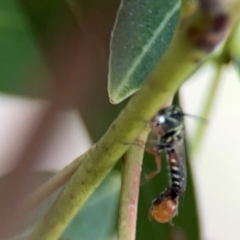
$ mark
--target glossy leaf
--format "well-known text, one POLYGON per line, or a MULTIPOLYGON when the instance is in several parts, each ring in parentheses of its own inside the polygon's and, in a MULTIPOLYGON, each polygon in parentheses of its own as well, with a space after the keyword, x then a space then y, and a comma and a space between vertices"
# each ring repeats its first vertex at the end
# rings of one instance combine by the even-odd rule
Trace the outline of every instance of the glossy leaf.
POLYGON ((108 92, 111 103, 119 103, 138 90, 148 75, 162 56, 171 41, 173 34, 179 16, 180 0, 171 0, 167 1, 163 0, 122 0, 112 34, 110 49, 108 88, 108 92))

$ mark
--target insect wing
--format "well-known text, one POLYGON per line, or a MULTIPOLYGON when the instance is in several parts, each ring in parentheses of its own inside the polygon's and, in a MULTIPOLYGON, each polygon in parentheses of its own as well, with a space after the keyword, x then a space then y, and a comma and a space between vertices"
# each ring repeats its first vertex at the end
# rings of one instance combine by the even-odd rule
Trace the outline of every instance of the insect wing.
POLYGON ((147 139, 145 147, 148 149, 152 149, 156 148, 157 145, 159 141, 158 138, 158 136, 155 136, 151 134, 150 136, 149 134, 148 141, 147 139))

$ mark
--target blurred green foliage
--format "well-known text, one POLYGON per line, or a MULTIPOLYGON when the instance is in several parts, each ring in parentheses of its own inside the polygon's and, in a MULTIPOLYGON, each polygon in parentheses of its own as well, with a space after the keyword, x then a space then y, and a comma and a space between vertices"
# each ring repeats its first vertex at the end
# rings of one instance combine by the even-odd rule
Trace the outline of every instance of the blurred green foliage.
MULTIPOLYGON (((119 171, 113 171, 108 175, 96 190, 82 209, 78 213, 72 221, 59 240, 79 240, 80 238, 86 240, 98 239, 99 240, 105 240, 116 233, 117 229, 117 211, 119 203, 119 199, 121 182, 121 175, 119 171)), ((29 214, 28 215, 23 226, 20 231, 13 238, 16 240, 24 240, 29 233, 33 230, 36 224, 43 216, 58 195, 62 189, 59 190, 46 200, 42 203, 29 214)), ((53 176, 53 173, 47 172, 34 172, 31 178, 38 181, 37 185, 41 184, 53 176)), ((12 177, 7 175, 2 179, 12 177)), ((33 189, 37 187, 36 185, 33 189)))
POLYGON ((18 2, 11 0, 2 0, 0 3, 0 72, 0 91, 6 93, 17 94, 31 96, 39 96, 45 92, 48 83, 47 78, 47 73, 43 63, 43 60, 37 44, 37 40, 29 24, 28 19, 18 2), (38 74, 34 74, 37 70, 38 74))
MULTIPOLYGON (((0 92, 36 97, 45 96, 49 83, 49 77, 50 73, 46 54, 48 50, 49 42, 54 43, 53 35, 59 37, 67 32, 60 31, 64 28, 77 23, 66 1, 60 0, 46 1, 18 0, 1 0, 0 6, 0 92)), ((179 215, 172 221, 176 224, 173 228, 168 224, 161 224, 148 220, 148 212, 152 201, 167 185, 167 172, 164 158, 162 170, 154 179, 140 187, 140 193, 138 213, 137 231, 136 240, 154 239, 175 240, 182 239, 199 240, 199 233, 195 197, 190 168, 188 166, 188 183, 183 206, 179 206, 179 215)), ((107 178, 70 225, 62 237, 65 239, 104 239, 116 230, 119 187, 119 181, 116 176, 112 179, 107 178), (101 234, 101 238, 97 238, 94 234, 101 234)), ((101 57, 102 72, 91 84, 87 81, 85 86, 82 78, 84 92, 89 90, 89 96, 85 96, 83 105, 79 104, 79 108, 93 140, 98 140, 126 103, 115 106, 109 105, 107 94, 107 58, 101 57), (89 89, 84 88, 89 85, 89 89)), ((71 2, 73 9, 76 5, 79 11, 79 19, 85 24, 85 19, 94 17, 99 11, 109 25, 103 32, 102 25, 94 25, 96 29, 105 34, 101 44, 97 43, 96 48, 102 47, 103 55, 108 56, 108 49, 110 37, 110 32, 119 1, 106 0, 102 1, 93 0, 89 1, 80 0, 71 2)), ((143 165, 143 174, 150 172, 155 168, 154 157, 146 154, 143 165)), ((121 162, 116 165, 115 170, 121 170, 121 162)))
POLYGON ((240 41, 240 23, 239 21, 235 28, 232 35, 230 37, 229 45, 229 49, 228 49, 230 57, 239 74, 240 74, 240 41))

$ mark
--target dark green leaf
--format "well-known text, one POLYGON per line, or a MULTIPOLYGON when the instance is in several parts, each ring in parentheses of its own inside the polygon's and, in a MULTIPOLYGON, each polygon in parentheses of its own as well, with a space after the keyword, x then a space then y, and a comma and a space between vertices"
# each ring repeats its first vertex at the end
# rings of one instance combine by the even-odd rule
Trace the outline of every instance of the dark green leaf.
POLYGON ((91 240, 96 239, 101 240, 105 240, 112 234, 116 231, 118 202, 120 190, 120 174, 117 172, 113 172, 106 178, 100 186, 94 193, 89 200, 81 210, 76 216, 72 222, 68 227, 64 233, 62 237, 67 237, 72 240, 80 240, 78 239, 91 240))
POLYGON ((112 34, 110 50, 111 51, 109 63, 109 69, 108 90, 110 101, 113 103, 119 103, 138 90, 141 86, 143 82, 159 60, 171 41, 173 34, 179 16, 180 0, 174 0, 164 1, 162 0, 122 0, 112 34))
POLYGON ((42 94, 47 85, 47 75, 36 41, 27 20, 22 10, 16 2, 12 0, 2 0, 0 3, 0 59, 0 91, 6 93, 26 95, 34 96, 42 94))
MULTIPOLYGON (((96 239, 101 240, 105 240, 109 237, 116 233, 117 221, 117 213, 119 198, 120 190, 121 174, 117 171, 112 171, 106 178, 96 190, 84 206, 78 213, 75 217, 59 240, 77 240, 81 239, 88 240, 96 239)), ((24 240, 31 232, 36 226, 55 199, 62 189, 60 189, 36 208, 35 210, 28 215, 24 224, 24 225, 18 233, 12 237, 12 240, 24 240)), ((48 174, 41 172, 34 172, 32 177, 34 181, 37 180, 38 185, 44 182, 54 173, 48 174)))

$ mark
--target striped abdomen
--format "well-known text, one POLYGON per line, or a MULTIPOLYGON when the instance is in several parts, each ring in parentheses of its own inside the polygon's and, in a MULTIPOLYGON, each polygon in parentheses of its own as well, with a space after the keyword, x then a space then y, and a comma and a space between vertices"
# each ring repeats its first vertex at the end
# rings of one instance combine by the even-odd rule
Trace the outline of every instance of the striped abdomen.
POLYGON ((186 188, 186 183, 185 163, 185 159, 181 159, 182 157, 177 154, 174 148, 167 150, 168 160, 170 170, 171 184, 171 195, 172 199, 174 199, 181 195, 185 192, 186 188))

